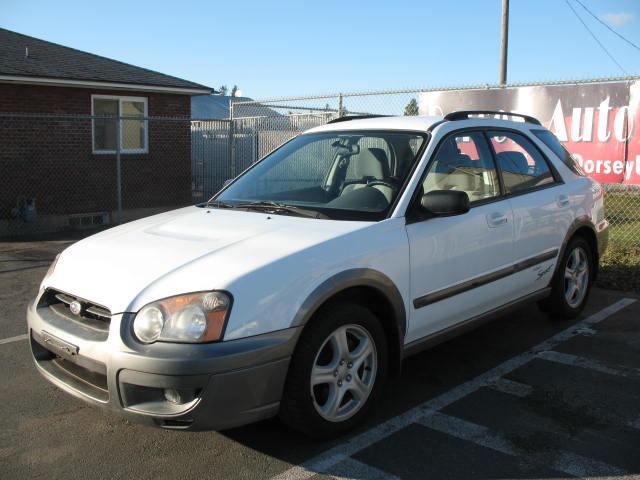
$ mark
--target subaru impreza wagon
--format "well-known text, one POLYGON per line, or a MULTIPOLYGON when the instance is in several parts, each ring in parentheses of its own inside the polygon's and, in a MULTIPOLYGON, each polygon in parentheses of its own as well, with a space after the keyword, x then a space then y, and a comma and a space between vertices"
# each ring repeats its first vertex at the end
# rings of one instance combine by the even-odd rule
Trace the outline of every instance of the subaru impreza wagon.
POLYGON ((583 310, 608 237, 601 186, 585 175, 556 138, 534 118, 508 113, 510 120, 494 119, 495 112, 456 112, 443 117, 397 117, 341 118, 297 136, 252 166, 207 202, 121 225, 75 243, 56 257, 26 315, 36 368, 49 381, 78 398, 149 424, 172 429, 224 429, 279 415, 289 425, 315 437, 338 435, 360 423, 382 390, 388 375, 398 372, 404 358, 528 302, 536 302, 552 318, 573 318, 583 310))

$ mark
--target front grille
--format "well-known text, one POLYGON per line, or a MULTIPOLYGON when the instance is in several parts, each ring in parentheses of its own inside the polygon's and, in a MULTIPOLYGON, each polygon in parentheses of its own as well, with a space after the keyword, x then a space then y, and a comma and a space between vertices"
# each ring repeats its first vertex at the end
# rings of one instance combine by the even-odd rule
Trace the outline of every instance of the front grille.
POLYGON ((57 315, 82 324, 85 326, 97 331, 108 332, 111 320, 111 312, 105 307, 78 297, 53 289, 48 289, 43 296, 38 307, 48 308, 57 315), (80 310, 77 314, 73 312, 71 307, 76 301, 80 304, 80 310))

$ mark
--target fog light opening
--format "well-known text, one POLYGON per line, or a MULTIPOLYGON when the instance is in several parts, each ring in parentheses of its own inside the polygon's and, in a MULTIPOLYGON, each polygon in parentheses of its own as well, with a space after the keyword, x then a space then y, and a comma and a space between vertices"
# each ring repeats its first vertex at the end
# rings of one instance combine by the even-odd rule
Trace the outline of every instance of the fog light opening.
POLYGON ((164 396, 167 401, 173 404, 181 404, 185 403, 185 402, 181 394, 178 390, 174 389, 165 389, 164 392, 164 396))

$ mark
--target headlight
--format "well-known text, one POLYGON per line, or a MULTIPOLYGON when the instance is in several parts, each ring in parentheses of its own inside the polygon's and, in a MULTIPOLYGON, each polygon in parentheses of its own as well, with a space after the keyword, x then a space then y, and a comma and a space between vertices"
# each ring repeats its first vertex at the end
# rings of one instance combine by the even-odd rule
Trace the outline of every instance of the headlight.
POLYGON ((145 343, 152 343, 156 341, 199 343, 216 341, 221 338, 231 304, 231 297, 223 292, 216 291, 189 294, 172 297, 148 304, 137 313, 133 322, 133 331, 137 339, 145 343))
POLYGON ((52 263, 48 269, 43 279, 43 281, 45 280, 52 275, 54 271, 59 258, 61 254, 59 254, 61 253, 57 254, 52 263))
POLYGON ((138 339, 145 343, 150 343, 156 341, 162 332, 164 324, 164 315, 161 309, 155 306, 149 306, 143 308, 136 317, 134 321, 134 333, 138 339))

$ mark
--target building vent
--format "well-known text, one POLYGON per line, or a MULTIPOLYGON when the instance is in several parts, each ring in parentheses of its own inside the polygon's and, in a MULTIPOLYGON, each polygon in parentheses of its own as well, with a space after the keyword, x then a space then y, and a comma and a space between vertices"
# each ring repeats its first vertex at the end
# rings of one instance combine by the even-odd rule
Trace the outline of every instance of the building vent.
POLYGON ((96 213, 92 213, 74 214, 69 216, 69 226, 75 228, 88 228, 100 226, 109 225, 109 214, 106 212, 98 212, 96 213))

